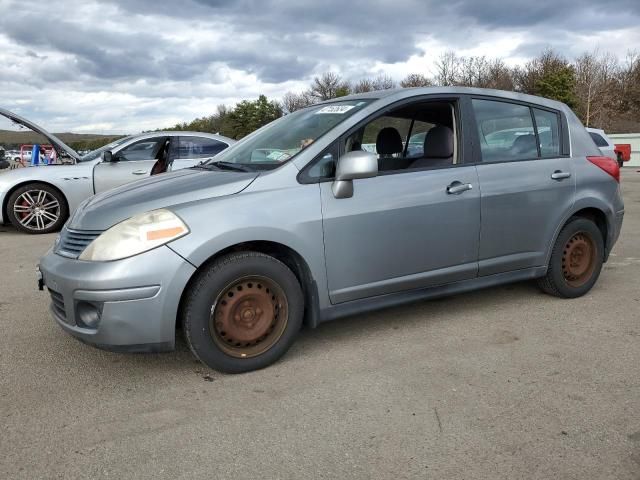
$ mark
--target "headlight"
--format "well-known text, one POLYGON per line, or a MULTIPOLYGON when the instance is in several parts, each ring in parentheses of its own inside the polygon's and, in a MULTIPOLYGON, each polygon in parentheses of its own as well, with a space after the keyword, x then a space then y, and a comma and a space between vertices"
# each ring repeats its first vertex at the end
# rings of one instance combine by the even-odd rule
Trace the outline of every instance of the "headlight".
POLYGON ((95 239, 82 253, 79 258, 80 260, 99 261, 108 261, 121 259, 142 253, 181 237, 189 233, 189 229, 177 215, 167 209, 159 209, 134 216, 108 229, 95 239))

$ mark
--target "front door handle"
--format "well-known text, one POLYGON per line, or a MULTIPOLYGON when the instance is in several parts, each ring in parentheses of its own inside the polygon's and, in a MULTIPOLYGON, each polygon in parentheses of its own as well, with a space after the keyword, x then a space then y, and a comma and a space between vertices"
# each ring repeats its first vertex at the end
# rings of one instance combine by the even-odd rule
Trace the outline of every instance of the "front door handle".
POLYGON ((133 173, 131 174, 138 175, 143 175, 148 173, 148 171, 144 170, 136 170, 131 172, 133 173))
POLYGON ((454 181, 448 186, 447 186, 446 190, 447 194, 460 194, 464 192, 473 188, 472 184, 468 183, 464 184, 458 181, 454 181))
POLYGON ((558 180, 566 179, 567 178, 571 177, 571 173, 569 172, 563 172, 559 170, 557 170, 551 175, 551 179, 558 180))

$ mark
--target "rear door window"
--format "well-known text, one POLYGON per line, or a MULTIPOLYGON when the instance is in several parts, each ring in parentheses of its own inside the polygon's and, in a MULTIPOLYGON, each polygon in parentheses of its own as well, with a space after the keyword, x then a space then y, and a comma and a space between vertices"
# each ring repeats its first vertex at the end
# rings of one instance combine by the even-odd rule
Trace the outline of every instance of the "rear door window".
POLYGON ((184 136, 179 137, 178 158, 185 159, 204 159, 213 157, 228 147, 227 144, 211 138, 206 137, 184 136))
POLYGON ((538 157, 538 151, 533 121, 529 107, 522 105, 498 101, 473 99, 472 102, 477 124, 483 162, 532 159, 538 157))
POLYGON ((552 158, 561 155, 561 136, 559 114, 553 111, 508 102, 479 99, 473 99, 472 103, 476 121, 483 162, 491 162, 521 160, 530 160, 540 158, 552 158))

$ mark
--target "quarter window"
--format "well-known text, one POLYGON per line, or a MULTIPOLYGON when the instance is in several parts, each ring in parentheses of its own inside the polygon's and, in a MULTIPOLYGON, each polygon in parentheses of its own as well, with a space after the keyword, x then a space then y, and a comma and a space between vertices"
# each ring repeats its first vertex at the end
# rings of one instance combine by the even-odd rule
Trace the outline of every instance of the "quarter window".
POLYGON ((589 132, 590 135, 598 147, 607 147, 608 145, 607 141, 600 135, 594 132, 589 132))

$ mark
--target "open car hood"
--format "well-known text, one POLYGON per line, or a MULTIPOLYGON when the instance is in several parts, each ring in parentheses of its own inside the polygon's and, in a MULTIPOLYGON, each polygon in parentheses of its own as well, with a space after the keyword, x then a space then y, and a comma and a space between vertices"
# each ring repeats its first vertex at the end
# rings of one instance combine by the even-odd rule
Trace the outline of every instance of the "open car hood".
POLYGON ((52 144, 57 150, 61 150, 77 161, 80 159, 80 155, 74 150, 54 135, 48 132, 41 127, 34 123, 12 112, 0 107, 0 115, 5 117, 14 122, 24 126, 46 137, 50 144, 52 144))

